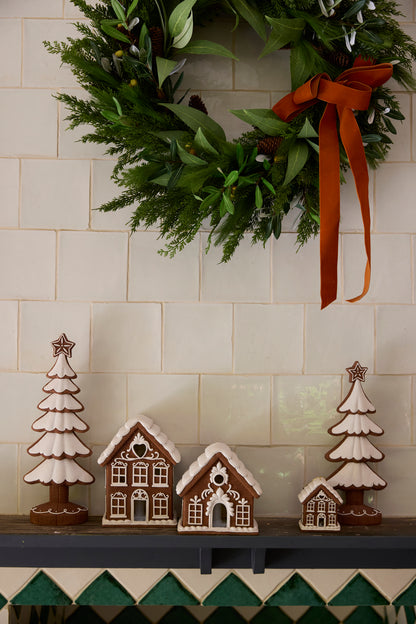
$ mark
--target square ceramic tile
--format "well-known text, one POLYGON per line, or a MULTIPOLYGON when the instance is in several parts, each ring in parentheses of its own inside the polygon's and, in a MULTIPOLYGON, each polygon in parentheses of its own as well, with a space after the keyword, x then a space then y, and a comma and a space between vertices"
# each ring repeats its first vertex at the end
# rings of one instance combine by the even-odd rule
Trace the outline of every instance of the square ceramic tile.
POLYGON ((24 228, 87 229, 89 221, 89 187, 90 169, 88 161, 60 160, 39 160, 31 159, 22 161, 22 201, 21 224, 24 228))
POLYGON ((297 444, 301 442, 307 445, 326 443, 328 438, 327 429, 338 421, 338 415, 335 408, 340 404, 341 392, 341 376, 296 375, 292 376, 277 376, 273 378, 272 427, 272 444, 297 444))
POLYGON ((40 401, 46 398, 46 394, 41 390, 47 381, 45 375, 40 374, 18 373, 2 373, 0 376, 0 387, 2 399, 3 411, 3 420, 5 425, 6 414, 10 415, 7 419, 7 427, 3 426, 3 431, 1 437, 1 441, 5 443, 11 443, 28 442, 32 440, 35 435, 31 428, 32 423, 43 414, 37 407, 40 401), (13 417, 9 417, 12 413, 13 417))
POLYGON ((130 569, 110 568, 109 571, 116 579, 131 595, 136 600, 140 600, 159 580, 165 576, 166 570, 158 568, 146 569, 142 568, 134 569, 130 569))
POLYGON ((181 251, 172 258, 163 256, 157 252, 163 247, 163 242, 155 232, 137 232, 132 235, 130 242, 129 286, 128 297, 129 301, 181 301, 186 300, 197 301, 199 297, 199 263, 200 245, 198 236, 181 251))
MULTIPOLYGON (((371 238, 371 247, 372 267, 370 288, 365 298, 360 301, 364 304, 373 303, 410 303, 412 298, 411 267, 411 239, 410 235, 373 234, 371 238)), ((363 236, 356 234, 345 234, 343 238, 344 288, 345 298, 347 299, 359 293, 362 286, 366 260, 363 236)))
MULTIPOLYGON (((89 515, 102 516, 105 510, 105 471, 101 465, 98 465, 97 460, 106 447, 107 445, 92 445, 91 449, 93 453, 91 456, 91 471, 95 478, 94 484, 90 487, 88 504, 89 506, 89 515)), ((113 436, 117 430, 115 428, 113 436)))
POLYGON ((387 155, 386 162, 405 162, 411 160, 411 95, 401 93, 396 95, 397 99, 399 103, 401 112, 405 116, 405 120, 401 122, 399 121, 391 120, 396 129, 397 135, 389 134, 393 142, 387 155))
POLYGON ((165 308, 164 329, 164 371, 169 372, 231 372, 232 362, 232 306, 225 304, 166 304, 165 308))
POLYGON ((5 370, 17 369, 17 353, 18 313, 18 303, 11 301, 0 301, 0 317, 1 321, 0 326, 0 342, 2 346, 0 353, 0 369, 5 370))
POLYGON ((16 20, 8 19, 0 22, 0 85, 3 87, 16 87, 20 85, 21 75, 21 53, 22 31, 22 25, 21 20, 15 19, 16 20))
MULTIPOLYGON (((106 158, 105 147, 101 145, 89 142, 82 142, 82 137, 94 131, 93 127, 87 124, 83 124, 74 129, 69 129, 69 122, 66 118, 72 113, 63 103, 59 103, 59 111, 60 109, 59 119, 58 154, 60 158, 78 159, 85 158, 95 158, 99 159, 106 158)), ((62 91, 72 96, 82 99, 89 99, 84 90, 80 88, 66 88, 62 91)))
POLYGON ((10 567, 2 567, 0 570, 0 591, 3 596, 8 599, 12 598, 20 590, 24 587, 29 579, 34 576, 37 570, 36 568, 10 567))
POLYGON ((264 47, 264 43, 256 33, 246 25, 242 25, 238 30, 236 36, 236 55, 239 59, 235 71, 235 89, 241 89, 275 91, 282 91, 287 92, 291 90, 289 64, 290 54, 290 50, 279 50, 259 59, 259 57, 264 47))
POLYGON ((75 382, 81 390, 76 397, 84 406, 84 410, 80 415, 90 428, 82 437, 85 444, 108 444, 121 426, 126 421, 127 407, 126 391, 127 387, 126 375, 117 374, 90 374, 80 374, 75 382))
POLYGON ((2 230, 0 234, 0 265, 8 268, 0 273, 0 290, 2 298, 51 299, 55 297, 55 246, 56 236, 54 232, 46 231, 32 231, 2 230))
POLYGON ((161 306, 157 304, 118 304, 106 303, 93 305, 92 353, 92 370, 104 372, 110 371, 119 372, 159 372, 161 368, 161 306))
MULTIPOLYGON (((363 232, 363 224, 360 205, 352 172, 349 170, 344 173, 345 183, 341 184, 340 193, 340 232, 363 232)), ((375 174, 374 170, 368 169, 369 177, 368 194, 370 209, 371 225, 372 231, 374 228, 374 190, 375 174)))
POLYGON ((229 444, 270 444, 270 377, 265 377, 228 375, 224 376, 211 375, 201 377, 201 415, 200 438, 201 443, 207 444, 219 441, 229 444))
POLYGON ((79 35, 71 21, 43 19, 24 19, 23 46, 23 87, 49 87, 53 88, 66 87, 72 87, 78 83, 67 64, 62 64, 60 55, 50 53, 44 46, 44 41, 53 41, 65 42, 70 37, 77 38, 79 35))
POLYGON ((320 275, 319 252, 319 238, 312 239, 305 245, 299 248, 297 241, 297 234, 281 234, 279 240, 273 240, 273 302, 320 302, 320 275))
POLYGON ((116 161, 110 160, 92 160, 92 199, 91 228, 101 230, 129 230, 128 223, 132 215, 133 207, 127 207, 116 211, 102 212, 99 210, 100 206, 118 196, 122 193, 122 188, 117 186, 111 177, 116 161))
MULTIPOLYGON (((252 245, 251 237, 247 235, 241 242, 229 262, 221 264, 222 248, 212 245, 207 253, 202 252, 202 299, 206 301, 224 301, 235 302, 239 301, 260 302, 270 302, 270 247, 268 243, 265 248, 259 243, 252 245)), ((202 234, 202 244, 204 250, 207 246, 208 234, 202 234)))
POLYGON ((415 372, 416 368, 416 341, 415 310, 414 306, 377 306, 376 326, 377 330, 376 345, 376 372, 383 374, 411 374, 415 372))
MULTIPOLYGON (((84 15, 79 8, 75 6, 71 1, 72 0, 64 0, 64 17, 67 18, 76 18, 77 20, 83 18, 85 19, 84 15)), ((96 4, 96 0, 90 0, 88 4, 90 5, 94 5, 96 4)))
POLYGON ((46 372, 52 367, 54 360, 51 342, 59 337, 62 333, 66 333, 67 337, 77 344, 72 351, 71 366, 76 373, 89 370, 90 326, 90 305, 85 303, 47 302, 21 302, 20 348, 19 359, 21 370, 31 371, 46 372))
POLYGON ((0 159, 0 191, 2 199, 2 207, 0 213, 0 227, 17 227, 19 223, 19 165, 19 159, 0 159))
MULTIPOLYGON (((325 457, 326 452, 334 447, 339 441, 339 439, 327 433, 327 443, 322 446, 313 446, 305 447, 305 470, 304 481, 302 487, 311 481, 315 477, 320 476, 327 478, 341 465, 333 462, 329 462, 325 457)), ((301 516, 301 506, 298 500, 298 505, 297 514, 301 516)))
POLYGON ((2 480, 0 487, 0 514, 13 514, 17 513, 17 495, 18 485, 17 481, 18 469, 18 446, 14 444, 0 444, 0 469, 2 474, 7 476, 7 478, 2 480))
POLYGON ((128 414, 130 418, 143 414, 153 419, 168 437, 176 443, 194 444, 198 442, 198 402, 199 380, 198 375, 128 375, 128 414))
POLYGON ((253 305, 237 304, 235 308, 235 371, 241 373, 277 374, 294 373, 301 373, 303 364, 303 319, 304 311, 301 305, 253 305))
POLYGON ((416 448, 385 448, 381 447, 381 449, 386 455, 383 461, 376 464, 371 464, 372 468, 386 480, 388 485, 385 489, 377 492, 377 505, 385 517, 409 516, 414 517, 416 513, 416 503, 415 499, 412 495, 414 485, 414 476, 416 468, 416 448))
MULTIPOLYGON (((181 85, 181 89, 186 89, 190 88, 193 90, 204 89, 214 90, 233 89, 232 67, 233 60, 223 57, 215 57, 215 62, 213 62, 213 57, 209 55, 187 55, 184 79, 181 85)), ((195 27, 193 39, 209 40, 221 44, 231 51, 232 45, 232 34, 233 22, 225 20, 221 22, 217 19, 214 25, 207 23, 202 27, 195 27)))
POLYGON ((416 174, 416 164, 410 163, 388 163, 379 167, 376 173, 376 207, 375 226, 377 231, 384 232, 416 232, 416 214, 414 208, 414 178, 416 174))
POLYGON ((226 134, 228 140, 236 139, 241 135, 252 130, 252 126, 241 120, 230 112, 232 110, 266 108, 270 108, 270 98, 269 93, 265 92, 247 91, 210 91, 206 92, 202 91, 201 94, 209 115, 222 126, 226 134))
POLYGON ((79 593, 84 589, 97 577, 101 570, 94 568, 42 568, 46 575, 50 578, 74 601, 79 593))
POLYGON ((124 233, 96 232, 61 232, 59 240, 58 279, 58 297, 63 299, 84 300, 122 301, 126 299, 126 276, 128 235, 124 233))
POLYGON ((374 312, 371 306, 332 305, 321 311, 319 306, 308 305, 306 312, 306 344, 305 373, 342 374, 347 366, 356 360, 365 361, 371 373, 373 369, 374 337, 374 312))
POLYGON ((34 156, 55 157, 57 153, 57 140, 56 142, 58 104, 52 96, 52 91, 44 89, 4 89, 1 93, 1 102, 2 114, 0 120, 0 156, 34 156), (10 123, 10 119, 18 119, 20 123, 10 123))
POLYGON ((62 17, 62 7, 60 2, 56 0, 36 0, 36 2, 27 2, 27 0, 3 0, 0 4, 0 17, 62 17))
POLYGON ((258 481, 263 489, 263 495, 255 501, 254 507, 255 515, 296 516, 299 512, 297 494, 303 488, 304 458, 303 448, 297 447, 280 447, 260 448, 238 447, 236 451, 237 455, 258 481))

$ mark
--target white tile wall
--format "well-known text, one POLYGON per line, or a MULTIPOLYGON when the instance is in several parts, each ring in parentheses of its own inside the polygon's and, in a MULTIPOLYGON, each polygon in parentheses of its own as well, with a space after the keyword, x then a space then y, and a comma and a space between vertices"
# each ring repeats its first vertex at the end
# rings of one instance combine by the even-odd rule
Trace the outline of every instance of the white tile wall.
MULTIPOLYGON (((338 303, 323 312, 319 308, 319 242, 317 238, 296 254, 295 213, 285 218, 281 240, 252 247, 250 237, 244 240, 231 263, 221 265, 219 248, 205 254, 206 231, 172 261, 156 254, 164 243, 155 231, 139 231, 130 237, 127 226, 133 207, 107 215, 95 210, 120 191, 110 178, 115 161, 99 146, 78 141, 89 128, 67 131, 66 110, 51 96, 58 90, 85 97, 67 68, 61 68, 58 57, 47 54, 41 41, 65 38, 81 14, 68 0, 1 0, 0 5, 0 392, 3 406, 0 465, 11 477, 0 493, 0 513, 27 513, 30 505, 46 497, 45 487, 23 485, 21 476, 36 464, 26 453, 26 446, 37 438, 30 426, 37 417, 46 373, 53 364, 51 342, 64 331, 76 344, 71 363, 78 374, 85 419, 91 428, 83 437, 93 448, 93 458, 86 461, 98 478, 92 488, 74 488, 72 499, 88 500, 93 513, 103 513, 103 472, 94 462, 104 446, 127 418, 143 413, 155 419, 180 448, 183 459, 177 471, 178 478, 208 443, 216 440, 229 442, 261 483, 265 493, 256 505, 257 513, 298 515, 297 493, 309 478, 333 471, 323 455, 333 442, 326 429, 339 417, 335 409, 350 387, 344 369, 357 359, 369 369, 365 390, 377 409, 374 418, 386 431, 377 442, 387 454, 379 469, 390 485, 376 497, 385 515, 416 514, 416 503, 409 493, 415 466, 416 406, 415 215, 416 96, 397 92, 407 121, 397 124, 398 133, 386 164, 370 175, 369 195, 373 220, 373 278, 369 294, 360 304, 350 305, 345 299, 361 290, 363 268, 361 218, 351 175, 342 189, 338 303)), ((202 28, 199 37, 218 41, 234 51, 241 61, 188 56, 184 87, 201 94, 212 116, 221 121, 230 137, 250 128, 226 112, 229 108, 270 107, 290 89, 288 50, 257 60, 263 42, 245 27, 233 34, 231 21, 202 28)), ((402 2, 406 30, 415 33, 414 1, 402 2)))

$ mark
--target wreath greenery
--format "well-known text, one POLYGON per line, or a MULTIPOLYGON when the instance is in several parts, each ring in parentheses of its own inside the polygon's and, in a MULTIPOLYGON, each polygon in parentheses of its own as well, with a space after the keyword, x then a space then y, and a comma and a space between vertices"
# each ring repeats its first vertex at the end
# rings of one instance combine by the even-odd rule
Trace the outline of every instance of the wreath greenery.
MULTIPOLYGON (((112 211, 131 205, 135 206, 130 225, 133 231, 141 225, 150 226, 157 223, 167 243, 163 253, 172 255, 193 239, 203 223, 209 221, 211 228, 210 240, 223 246, 223 260, 228 261, 246 232, 253 233, 253 242, 266 241, 272 235, 279 238, 283 216, 295 206, 301 210, 297 229, 299 245, 319 231, 319 162, 318 129, 325 103, 321 102, 298 115, 292 122, 283 122, 269 109, 231 111, 254 127, 235 141, 227 141, 223 128, 210 117, 200 96, 177 96, 186 68, 184 60, 189 54, 213 54, 234 58, 230 51, 212 42, 195 40, 193 33, 194 24, 203 24, 220 14, 234 15, 236 28, 241 20, 246 20, 264 42, 262 56, 289 46, 292 89, 297 88, 319 72, 326 72, 333 80, 359 57, 375 63, 392 63, 394 80, 407 89, 415 90, 416 84, 411 74, 411 62, 416 59, 416 45, 400 27, 397 3, 391 0, 142 0, 109 0, 91 7, 85 0, 71 0, 89 20, 75 24, 80 36, 64 42, 44 42, 50 52, 60 54, 90 97, 86 99, 62 93, 55 96, 69 108, 70 128, 89 123, 92 129, 81 139, 106 146, 107 153, 118 158, 112 177, 124 189, 120 196, 100 207, 104 211, 112 211)), ((394 122, 403 120, 397 99, 384 85, 373 90, 369 109, 355 113, 368 163, 373 168, 384 160, 396 131, 394 122)), ((341 178, 349 165, 343 146, 340 142, 341 178)))

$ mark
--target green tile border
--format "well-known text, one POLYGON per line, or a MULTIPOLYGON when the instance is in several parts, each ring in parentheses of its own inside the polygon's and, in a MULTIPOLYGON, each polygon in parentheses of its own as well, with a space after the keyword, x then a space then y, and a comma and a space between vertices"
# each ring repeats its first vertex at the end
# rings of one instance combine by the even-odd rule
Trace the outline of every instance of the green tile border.
POLYGON ((325 602, 321 597, 298 572, 294 572, 290 577, 265 603, 268 606, 324 606, 325 602))
POLYGON ((66 593, 56 585, 54 581, 40 569, 27 583, 10 601, 11 604, 32 606, 34 605, 63 606, 72 604, 72 599, 68 597, 66 593))
POLYGON ((387 605, 391 603, 370 583, 361 573, 357 573, 328 603, 330 606, 364 606, 387 605))
POLYGON ((120 584, 118 580, 114 578, 108 570, 105 570, 89 584, 85 590, 81 593, 75 601, 76 604, 88 606, 92 605, 113 606, 127 606, 134 605, 136 602, 127 590, 120 584))
POLYGON ((258 596, 235 574, 232 572, 214 588, 202 602, 203 606, 222 606, 226 607, 243 606, 261 606, 262 602, 258 596))
POLYGON ((186 589, 172 572, 168 571, 145 595, 138 603, 142 605, 165 605, 174 606, 199 605, 200 601, 187 589, 186 589))

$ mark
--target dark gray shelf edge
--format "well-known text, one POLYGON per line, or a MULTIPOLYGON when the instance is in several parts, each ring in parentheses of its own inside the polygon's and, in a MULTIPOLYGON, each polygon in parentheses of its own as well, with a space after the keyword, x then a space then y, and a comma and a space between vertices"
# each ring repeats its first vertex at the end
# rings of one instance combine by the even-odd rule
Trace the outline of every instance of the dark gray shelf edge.
POLYGON ((318 535, 280 536, 191 536, 169 535, 84 535, 0 534, 0 567, 80 567, 119 568, 199 568, 202 573, 210 573, 213 568, 250 568, 256 573, 261 573, 268 568, 416 568, 416 536, 364 536, 318 535))

